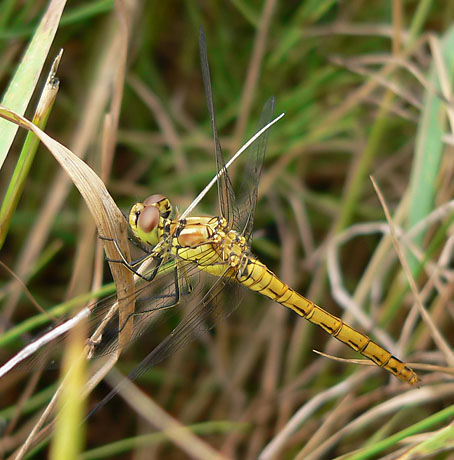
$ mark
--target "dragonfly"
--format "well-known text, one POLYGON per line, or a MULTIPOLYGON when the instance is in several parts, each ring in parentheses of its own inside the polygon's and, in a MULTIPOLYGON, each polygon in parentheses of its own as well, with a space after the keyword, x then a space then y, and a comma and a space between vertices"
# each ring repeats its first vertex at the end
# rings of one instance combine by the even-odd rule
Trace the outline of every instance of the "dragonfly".
MULTIPOLYGON (((256 133, 262 133, 249 148, 237 199, 227 168, 222 151, 217 131, 205 35, 202 28, 199 34, 199 41, 202 73, 214 142, 214 152, 216 160, 219 216, 189 216, 195 202, 180 216, 174 217, 175 213, 168 198, 161 194, 155 194, 133 205, 127 218, 129 226, 138 245, 146 254, 135 261, 128 261, 114 240, 120 259, 109 261, 123 264, 140 277, 136 289, 137 310, 128 316, 121 325, 116 327, 113 339, 104 340, 99 344, 93 343, 94 354, 103 355, 117 350, 120 333, 129 321, 133 321, 133 334, 130 341, 161 324, 160 314, 177 310, 195 298, 200 298, 194 307, 169 334, 127 377, 134 380, 178 349, 191 341, 202 332, 209 330, 219 320, 224 320, 240 303, 242 286, 282 305, 325 331, 332 336, 402 381, 411 384, 418 383, 418 376, 409 366, 367 336, 297 292, 285 283, 254 255, 250 249, 259 184, 268 138, 267 128, 272 123, 275 101, 274 96, 264 104, 256 133), (220 299, 227 286, 230 299, 227 306, 220 299), (207 291, 201 281, 202 275, 207 275, 211 284, 207 291), (143 262, 150 262, 151 266, 143 274, 140 268, 143 262)), ((110 298, 89 309, 90 323, 95 328, 114 304, 110 298)), ((119 391, 117 386, 88 414, 87 418, 110 400, 119 391)), ((2 367, 0 376, 9 371, 22 356, 2 367)), ((68 320, 64 329, 69 330, 72 320, 68 320)), ((110 321, 118 320, 114 315, 110 321)))
MULTIPOLYGON (((227 285, 242 286, 278 303, 319 327, 335 338, 403 381, 414 385, 418 380, 418 376, 410 367, 372 340, 365 334, 355 329, 291 288, 252 254, 250 247, 258 189, 267 144, 268 132, 256 141, 247 159, 243 181, 239 190, 239 200, 237 200, 225 163, 217 131, 205 35, 201 28, 199 38, 202 72, 214 143, 214 149, 217 169, 218 203, 220 215, 215 217, 189 217, 185 215, 172 219, 173 209, 168 198, 160 194, 155 194, 133 205, 129 213, 128 222, 134 237, 146 247, 150 249, 145 256, 135 262, 128 262, 123 255, 119 261, 137 273, 136 267, 146 259, 152 260, 155 267, 149 276, 139 275, 148 282, 153 281, 162 266, 172 260, 174 265, 174 283, 171 292, 161 297, 159 305, 138 314, 173 308, 182 300, 182 284, 188 288, 189 271, 195 270, 213 275, 214 282, 199 304, 172 332, 160 345, 153 350, 130 376, 135 378, 146 369, 165 358, 175 349, 188 342, 197 330, 203 329, 209 315, 222 315, 218 297, 227 285)), ((271 97, 263 108, 258 127, 259 130, 272 120, 275 100, 271 97)), ((229 310, 236 307, 240 300, 234 300, 229 310)))

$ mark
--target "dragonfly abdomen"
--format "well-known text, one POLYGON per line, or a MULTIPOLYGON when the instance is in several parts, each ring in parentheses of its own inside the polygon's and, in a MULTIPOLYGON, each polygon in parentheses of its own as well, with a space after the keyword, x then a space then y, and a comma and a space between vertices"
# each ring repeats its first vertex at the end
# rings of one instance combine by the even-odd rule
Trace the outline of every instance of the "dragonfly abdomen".
POLYGON ((373 341, 366 335, 345 323, 339 318, 331 314, 295 291, 282 281, 261 262, 250 257, 243 265, 243 269, 237 274, 237 278, 240 283, 252 290, 258 292, 267 297, 294 311, 300 316, 317 325, 337 339, 381 367, 385 369, 403 381, 414 384, 419 380, 416 373, 404 363, 373 341))

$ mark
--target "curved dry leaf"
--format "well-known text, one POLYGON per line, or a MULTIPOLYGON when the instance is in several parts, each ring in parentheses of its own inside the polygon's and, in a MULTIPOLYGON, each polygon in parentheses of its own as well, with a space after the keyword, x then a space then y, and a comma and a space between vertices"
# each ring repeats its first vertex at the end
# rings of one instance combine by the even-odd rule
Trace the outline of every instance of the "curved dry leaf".
MULTIPOLYGON (((80 192, 88 207, 94 219, 100 235, 116 241, 123 254, 129 259, 129 249, 126 224, 124 217, 107 190, 103 182, 89 166, 67 148, 52 138, 28 120, 16 113, 0 105, 0 117, 10 121, 33 132, 47 148, 67 173, 80 192)), ((133 274, 127 267, 118 263, 110 263, 110 267, 117 290, 117 294, 119 298, 120 318, 121 323, 134 311, 134 304, 129 300, 133 298, 133 274)), ((115 245, 110 241, 104 239, 104 248, 108 259, 119 260, 119 256, 115 245)), ((132 325, 130 320, 122 330, 119 349, 129 341, 132 325)))

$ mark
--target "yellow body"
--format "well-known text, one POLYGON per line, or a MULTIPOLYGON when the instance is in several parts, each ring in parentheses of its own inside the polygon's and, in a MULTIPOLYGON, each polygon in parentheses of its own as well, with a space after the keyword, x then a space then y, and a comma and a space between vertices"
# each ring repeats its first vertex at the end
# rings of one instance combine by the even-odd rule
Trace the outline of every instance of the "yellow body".
MULTIPOLYGON (((226 273, 244 286, 265 296, 292 310, 300 316, 319 326, 331 335, 405 382, 415 384, 418 380, 416 373, 404 363, 373 341, 366 335, 346 324, 339 318, 326 311, 295 291, 282 281, 262 263, 252 255, 244 238, 229 228, 225 219, 218 217, 195 217, 172 221, 161 217, 160 221, 152 241, 170 241, 172 254, 178 258, 194 262, 199 269, 219 277, 226 273)), ((143 205, 139 203, 134 206, 130 213, 130 225, 136 236, 146 242, 150 243, 149 235, 145 235, 137 225, 137 218, 131 217, 143 205)))
POLYGON ((331 314, 295 291, 282 281, 262 263, 258 260, 250 259, 247 263, 247 267, 244 273, 237 277, 239 282, 250 289, 256 291, 290 309, 310 322, 319 326, 331 335, 383 368, 390 372, 401 380, 414 385, 418 380, 416 373, 404 363, 373 341, 367 336, 345 323, 339 318, 331 314))

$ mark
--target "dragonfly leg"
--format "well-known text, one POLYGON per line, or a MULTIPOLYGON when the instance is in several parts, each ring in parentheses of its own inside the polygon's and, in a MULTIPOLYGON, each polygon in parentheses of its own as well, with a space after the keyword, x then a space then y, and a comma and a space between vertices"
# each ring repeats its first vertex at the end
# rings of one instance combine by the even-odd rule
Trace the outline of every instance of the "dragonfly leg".
POLYGON ((140 248, 147 253, 141 257, 130 262, 126 258, 123 252, 120 248, 116 240, 112 238, 102 237, 104 236, 99 235, 100 240, 108 241, 112 242, 117 250, 121 258, 119 259, 111 259, 106 257, 106 261, 112 263, 120 263, 124 265, 131 271, 138 276, 146 281, 152 281, 155 277, 158 272, 160 266, 162 261, 161 257, 157 256, 152 252, 145 251, 143 247, 140 248), (142 263, 152 257, 157 263, 157 265, 149 276, 139 273, 135 268, 142 263))
POLYGON ((112 242, 120 256, 120 259, 114 259, 106 258, 107 262, 118 263, 122 263, 133 271, 134 268, 149 258, 153 256, 153 252, 148 252, 143 256, 137 259, 130 262, 126 259, 126 257, 123 252, 120 248, 116 239, 112 238, 109 238, 99 235, 99 239, 112 242))
POLYGON ((186 292, 181 292, 179 277, 179 270, 178 265, 175 265, 174 274, 174 292, 167 294, 161 294, 150 298, 154 300, 161 299, 172 299, 168 302, 153 308, 136 312, 130 313, 121 327, 118 332, 119 333, 125 328, 129 320, 133 317, 138 317, 147 314, 172 308, 178 305, 180 301, 181 296, 189 294, 192 290, 192 286, 188 283, 188 288, 186 292))
MULTIPOLYGON (((167 294, 159 294, 150 298, 154 300, 159 299, 172 299, 168 303, 150 309, 132 313, 133 316, 137 316, 174 307, 179 304, 182 295, 188 295, 192 290, 192 286, 187 282, 187 288, 183 293, 180 285, 180 277, 179 270, 182 268, 175 264, 174 273, 174 292, 167 294)), ((148 299, 140 299, 145 301, 148 299)))

